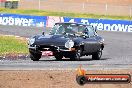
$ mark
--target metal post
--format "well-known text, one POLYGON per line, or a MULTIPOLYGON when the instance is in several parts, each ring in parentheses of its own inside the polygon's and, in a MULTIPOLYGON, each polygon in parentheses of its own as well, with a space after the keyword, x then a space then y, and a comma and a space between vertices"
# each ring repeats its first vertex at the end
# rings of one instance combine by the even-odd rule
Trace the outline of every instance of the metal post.
POLYGON ((108 7, 108 6, 106 2, 105 9, 105 15, 107 15, 108 7))
POLYGON ((130 19, 132 16, 132 6, 130 6, 130 19))
POLYGON ((40 0, 38 0, 39 7, 38 8, 40 11, 40 0))
POLYGON ((85 2, 83 2, 83 11, 85 8, 85 2))

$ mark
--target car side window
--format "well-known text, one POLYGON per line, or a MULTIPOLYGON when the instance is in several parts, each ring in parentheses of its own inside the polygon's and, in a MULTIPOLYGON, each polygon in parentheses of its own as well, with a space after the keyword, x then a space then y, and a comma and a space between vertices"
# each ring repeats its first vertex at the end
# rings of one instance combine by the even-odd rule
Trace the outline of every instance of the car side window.
POLYGON ((84 36, 89 36, 89 32, 88 28, 84 28, 86 29, 82 32, 86 35, 84 36))
POLYGON ((88 33, 89 37, 94 37, 95 35, 94 28, 91 26, 86 27, 88 28, 88 33))
POLYGON ((86 28, 82 25, 79 25, 78 28, 78 32, 83 32, 85 29, 86 28))
POLYGON ((61 34, 65 32, 65 30, 63 26, 61 24, 58 30, 58 34, 61 34))

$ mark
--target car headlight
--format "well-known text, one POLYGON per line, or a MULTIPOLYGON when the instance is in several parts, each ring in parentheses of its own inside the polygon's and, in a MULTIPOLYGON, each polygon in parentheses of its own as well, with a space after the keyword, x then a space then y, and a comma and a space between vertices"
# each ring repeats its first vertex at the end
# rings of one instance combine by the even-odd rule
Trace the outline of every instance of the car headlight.
POLYGON ((68 40, 65 44, 65 47, 68 48, 72 48, 74 46, 74 42, 72 40, 68 40))
POLYGON ((28 40, 28 44, 32 45, 35 41, 35 38, 31 38, 28 40))

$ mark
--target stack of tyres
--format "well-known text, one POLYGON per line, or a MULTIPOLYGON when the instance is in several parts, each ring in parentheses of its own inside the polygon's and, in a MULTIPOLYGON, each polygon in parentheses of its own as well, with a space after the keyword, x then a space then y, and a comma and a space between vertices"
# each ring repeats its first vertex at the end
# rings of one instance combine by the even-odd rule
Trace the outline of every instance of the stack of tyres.
POLYGON ((5 3, 4 2, 0 2, 0 7, 5 7, 5 3))
POLYGON ((18 1, 6 1, 5 4, 5 8, 16 9, 18 8, 18 1))
POLYGON ((0 7, 5 7, 5 4, 6 0, 0 0, 0 7))
POLYGON ((5 8, 12 8, 12 2, 10 1, 6 1, 5 4, 5 8))
POLYGON ((12 9, 17 9, 18 7, 18 1, 13 1, 12 4, 12 9))

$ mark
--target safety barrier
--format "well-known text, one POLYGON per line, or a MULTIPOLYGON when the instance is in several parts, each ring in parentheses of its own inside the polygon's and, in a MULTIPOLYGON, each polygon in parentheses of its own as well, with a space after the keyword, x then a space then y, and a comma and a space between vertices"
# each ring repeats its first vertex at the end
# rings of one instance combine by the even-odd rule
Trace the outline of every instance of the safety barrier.
POLYGON ((30 26, 43 27, 47 26, 45 27, 51 27, 55 24, 53 23, 60 22, 75 22, 80 23, 93 25, 97 30, 115 31, 130 32, 132 32, 132 21, 130 20, 116 20, 104 19, 100 19, 84 18, 76 18, 64 17, 48 16, 38 16, 26 15, 10 14, 0 14, 0 24, 3 25, 9 25, 24 26, 30 26))

